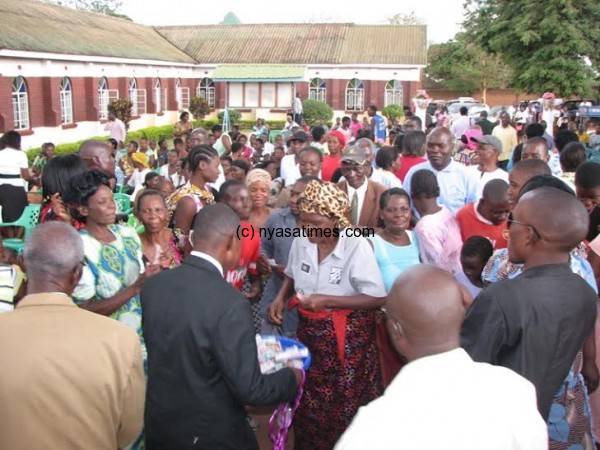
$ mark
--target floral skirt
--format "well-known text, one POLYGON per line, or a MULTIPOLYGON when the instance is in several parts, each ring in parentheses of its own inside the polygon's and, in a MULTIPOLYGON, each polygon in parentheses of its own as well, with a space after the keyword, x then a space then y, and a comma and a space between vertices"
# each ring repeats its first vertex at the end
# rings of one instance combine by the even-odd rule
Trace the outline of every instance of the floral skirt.
POLYGON ((308 371, 303 397, 294 422, 295 450, 329 450, 333 448, 356 414, 359 408, 383 394, 379 351, 376 344, 375 321, 375 311, 356 310, 350 313, 347 318, 344 363, 340 359, 332 318, 312 319, 301 316, 297 334, 298 340, 306 345, 311 352, 312 364, 308 371))

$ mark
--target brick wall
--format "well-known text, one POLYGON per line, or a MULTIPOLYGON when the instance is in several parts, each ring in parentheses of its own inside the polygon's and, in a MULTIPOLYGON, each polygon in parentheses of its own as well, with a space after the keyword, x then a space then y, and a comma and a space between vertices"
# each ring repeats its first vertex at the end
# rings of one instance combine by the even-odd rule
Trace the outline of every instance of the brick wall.
MULTIPOLYGON (((60 77, 27 77, 26 81, 28 90, 30 121, 31 128, 60 126, 61 115, 60 106, 60 77)), ((97 121, 99 114, 98 85, 100 77, 71 77, 73 100, 73 114, 74 122, 97 121)), ((0 92, 4 93, 5 98, 0 101, 0 133, 13 128, 13 114, 10 96, 13 78, 9 77, 0 77, 0 92)), ((349 80, 333 79, 326 79, 327 93, 326 101, 335 111, 343 111, 345 107, 345 90, 349 80)), ((384 106, 386 81, 364 81, 365 90, 364 103, 365 109, 372 103, 380 109, 384 106)), ((146 90, 147 100, 147 114, 157 113, 157 106, 154 102, 154 78, 137 78, 138 88, 146 90)), ((161 78, 161 96, 167 90, 168 110, 173 111, 177 110, 175 86, 176 80, 172 78, 161 78)), ((120 98, 129 97, 129 77, 108 78, 108 88, 111 90, 118 89, 120 98)), ((223 109, 226 104, 227 82, 215 82, 216 109, 223 109)), ((404 104, 409 105, 412 98, 421 84, 417 82, 403 82, 404 104)), ((195 96, 200 77, 192 79, 182 79, 182 87, 189 88, 191 99, 195 96)), ((309 82, 296 83, 296 90, 303 99, 308 98, 309 82)), ((458 94, 450 92, 431 91, 433 98, 454 98, 458 94)), ((490 91, 487 95, 495 100, 498 95, 507 95, 506 104, 514 101, 514 93, 509 94, 490 91)), ((521 96, 527 98, 527 93, 521 96)))

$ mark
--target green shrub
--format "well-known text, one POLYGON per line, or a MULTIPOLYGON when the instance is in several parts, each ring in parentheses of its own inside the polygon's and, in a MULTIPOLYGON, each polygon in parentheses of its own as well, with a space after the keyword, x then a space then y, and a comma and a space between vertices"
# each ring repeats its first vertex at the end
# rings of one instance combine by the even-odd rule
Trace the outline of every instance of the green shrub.
POLYGON ((384 107, 381 111, 382 115, 384 116, 390 121, 404 117, 404 108, 400 105, 395 104, 391 104, 384 107))
POLYGON ((333 116, 333 109, 329 105, 322 101, 309 99, 302 100, 303 112, 302 116, 305 120, 309 126, 315 126, 318 120, 322 120, 326 122, 331 120, 333 116))
MULTIPOLYGON (((239 110, 229 109, 229 116, 230 124, 237 124, 240 120, 242 116, 242 114, 239 110)), ((218 113, 218 118, 220 122, 223 122, 224 110, 218 113)))
MULTIPOLYGON (((173 139, 173 125, 164 125, 166 126, 151 127, 127 133, 126 141, 134 140, 139 141, 140 138, 146 138, 150 140, 169 139, 173 139)), ((63 155, 76 153, 83 142, 87 140, 97 140, 106 141, 109 136, 95 136, 87 139, 71 143, 59 144, 55 146, 55 155, 63 155)), ((41 148, 38 147, 27 150, 27 156, 30 162, 31 163, 40 152, 41 154, 41 148)))
POLYGON ((190 100, 189 109, 195 120, 201 120, 210 113, 211 109, 208 103, 204 98, 200 97, 195 97, 190 100))

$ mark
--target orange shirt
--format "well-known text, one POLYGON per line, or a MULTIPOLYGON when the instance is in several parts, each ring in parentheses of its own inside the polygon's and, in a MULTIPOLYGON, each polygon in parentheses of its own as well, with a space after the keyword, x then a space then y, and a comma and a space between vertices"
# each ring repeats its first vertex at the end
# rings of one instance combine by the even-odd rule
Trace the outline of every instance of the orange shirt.
POLYGON ((507 247, 507 241, 502 235, 507 226, 506 221, 499 225, 494 225, 481 216, 476 210, 477 203, 470 203, 460 209, 457 213, 456 218, 459 224, 463 241, 472 236, 482 236, 488 238, 492 243, 495 250, 507 247))

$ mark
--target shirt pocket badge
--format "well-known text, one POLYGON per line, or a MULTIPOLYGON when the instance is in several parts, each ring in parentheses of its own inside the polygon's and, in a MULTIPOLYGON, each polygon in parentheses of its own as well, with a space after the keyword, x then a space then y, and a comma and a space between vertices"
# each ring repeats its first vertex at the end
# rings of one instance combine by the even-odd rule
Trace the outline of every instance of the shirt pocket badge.
POLYGON ((342 269, 343 268, 339 268, 333 267, 330 270, 329 279, 329 283, 338 285, 341 283, 342 269))

